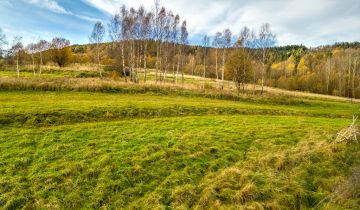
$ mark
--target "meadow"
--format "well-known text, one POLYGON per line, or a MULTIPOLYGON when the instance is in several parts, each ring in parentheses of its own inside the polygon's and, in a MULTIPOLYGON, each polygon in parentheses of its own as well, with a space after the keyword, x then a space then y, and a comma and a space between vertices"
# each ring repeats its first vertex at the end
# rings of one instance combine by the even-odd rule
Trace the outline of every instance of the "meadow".
POLYGON ((199 91, 192 88, 197 79, 187 80, 185 88, 162 85, 132 85, 108 79, 93 79, 94 71, 55 70, 44 70, 44 78, 33 78, 29 70, 22 79, 15 79, 14 72, 3 70, 0 74, 0 208, 7 209, 358 209, 360 205, 359 196, 360 183, 359 179, 360 145, 354 142, 335 143, 335 139, 339 131, 351 123, 353 114, 359 113, 360 103, 310 95, 299 96, 292 94, 267 92, 262 96, 249 94, 238 95, 229 87, 221 93, 214 87, 199 91))

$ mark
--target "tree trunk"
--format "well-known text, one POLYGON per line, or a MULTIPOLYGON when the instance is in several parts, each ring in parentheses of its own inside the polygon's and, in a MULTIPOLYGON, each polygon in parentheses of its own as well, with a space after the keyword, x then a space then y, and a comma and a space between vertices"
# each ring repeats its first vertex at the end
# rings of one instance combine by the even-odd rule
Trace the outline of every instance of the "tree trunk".
POLYGON ((330 80, 331 70, 332 66, 331 65, 332 60, 331 62, 331 56, 329 59, 328 69, 329 69, 327 73, 326 88, 326 93, 329 94, 330 92, 329 88, 330 84, 330 80))
POLYGON ((342 76, 341 69, 340 67, 338 74, 338 81, 339 79, 338 84, 339 92, 339 96, 342 96, 342 83, 341 79, 342 81, 341 74, 342 76))
POLYGON ((165 65, 164 74, 164 79, 163 79, 166 84, 167 76, 168 62, 168 45, 166 42, 165 49, 165 62, 164 67, 165 65))
POLYGON ((265 65, 266 64, 262 63, 261 74, 261 90, 260 95, 263 95, 264 83, 264 71, 265 65))
POLYGON ((104 77, 102 75, 102 70, 100 66, 100 61, 99 48, 99 44, 97 41, 97 53, 98 67, 99 68, 100 78, 104 77))
POLYGON ((205 85, 206 75, 206 56, 204 56, 204 64, 203 79, 203 89, 205 89, 205 85))
POLYGON ((17 71, 17 76, 19 80, 20 75, 19 68, 19 53, 17 53, 17 61, 16 59, 17 69, 16 67, 17 71))
POLYGON ((127 84, 127 75, 125 67, 125 62, 124 47, 124 42, 122 42, 121 45, 121 50, 122 64, 123 72, 125 81, 127 84))
POLYGON ((194 74, 195 64, 196 60, 194 55, 194 59, 192 63, 192 76, 194 76, 194 74))
POLYGON ((138 42, 137 44, 134 40, 134 46, 133 51, 134 49, 133 55, 134 59, 133 57, 134 61, 133 61, 134 77, 134 82, 137 83, 138 83, 138 64, 137 60, 138 60, 136 56, 139 56, 139 54, 136 54, 136 51, 140 52, 139 51, 139 47, 138 42))
POLYGON ((184 61, 182 53, 180 57, 181 59, 181 65, 182 79, 182 89, 184 86, 184 61))
POLYGON ((356 58, 354 62, 354 63, 352 71, 352 98, 356 98, 355 95, 355 81, 356 73, 356 69, 358 58, 356 58))
POLYGON ((216 48, 216 60, 215 58, 216 66, 216 80, 218 81, 219 80, 218 69, 218 48, 216 48))
MULTIPOLYGON (((156 52, 156 58, 155 71, 156 69, 155 76, 155 84, 157 84, 158 80, 158 76, 159 60, 159 43, 156 43, 156 49, 157 47, 156 52)), ((157 42, 159 42, 158 40, 157 42)))
POLYGON ((255 96, 256 94, 256 73, 254 69, 253 74, 253 92, 255 96))
POLYGON ((132 67, 133 77, 133 82, 136 83, 137 83, 138 79, 137 78, 137 69, 135 67, 137 58, 136 60, 136 49, 135 42, 133 39, 132 44, 132 65, 131 69, 132 67))
POLYGON ((226 54, 225 56, 226 50, 226 48, 224 48, 223 51, 223 60, 222 73, 222 77, 221 81, 222 79, 221 86, 221 90, 225 89, 224 88, 224 77, 225 63, 225 58, 226 54))
POLYGON ((147 51, 147 43, 146 43, 147 41, 145 40, 144 55, 144 83, 146 83, 147 77, 147 55, 146 57, 147 51))
POLYGON ((161 79, 162 75, 162 43, 160 43, 159 52, 159 70, 160 76, 159 74, 160 84, 162 81, 162 77, 161 79))
POLYGON ((265 64, 265 51, 263 48, 263 57, 262 68, 261 75, 262 79, 261 84, 261 91, 260 95, 263 95, 264 87, 264 78, 265 64))
POLYGON ((35 70, 35 66, 34 55, 32 52, 31 56, 32 58, 32 63, 34 65, 32 65, 34 77, 36 73, 35 70))
POLYGON ((172 72, 173 76, 172 80, 174 86, 175 84, 175 67, 176 63, 175 65, 176 51, 176 45, 174 40, 171 53, 172 60, 171 58, 172 66, 172 72))
POLYGON ((42 71, 43 60, 42 53, 40 50, 40 62, 39 71, 39 75, 41 75, 42 71))
POLYGON ((173 78, 173 84, 175 84, 175 61, 173 60, 172 64, 173 78))
POLYGON ((178 76, 180 68, 181 56, 182 52, 181 51, 181 46, 179 46, 179 50, 178 61, 176 75, 176 80, 175 78, 176 84, 177 86, 178 83, 178 76))

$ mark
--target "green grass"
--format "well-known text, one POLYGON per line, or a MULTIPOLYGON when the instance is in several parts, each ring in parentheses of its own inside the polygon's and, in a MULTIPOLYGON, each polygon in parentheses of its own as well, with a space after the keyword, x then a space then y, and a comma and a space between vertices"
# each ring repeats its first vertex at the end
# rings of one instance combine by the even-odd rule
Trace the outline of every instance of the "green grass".
POLYGON ((197 90, 168 87, 118 84, 112 81, 87 78, 74 79, 79 72, 70 71, 68 79, 65 71, 49 70, 49 78, 32 78, 31 72, 26 72, 29 77, 25 80, 1 78, 0 86, 0 209, 295 209, 360 209, 358 194, 349 186, 360 186, 355 172, 360 163, 360 143, 334 143, 337 132, 351 123, 351 116, 359 111, 360 105, 326 99, 319 99, 267 94, 263 96, 240 95, 214 90, 197 90))
POLYGON ((132 118, 136 117, 140 118, 199 115, 249 114, 284 115, 335 117, 348 118, 359 109, 359 105, 330 101, 324 101, 305 99, 276 98, 276 97, 269 98, 262 101, 243 98, 238 101, 220 100, 194 96, 157 95, 151 94, 127 94, 105 93, 81 92, 47 92, 25 91, 19 92, 17 91, 5 92, 0 92, 0 118, 1 126, 13 125, 20 126, 44 126, 76 123, 77 122, 102 121, 109 121, 132 118))
POLYGON ((224 208, 247 207, 258 205, 266 207, 294 208, 299 193, 302 206, 309 209, 330 193, 333 187, 344 178, 350 167, 358 162, 359 145, 340 145, 334 146, 330 143, 339 129, 348 124, 349 120, 303 117, 277 116, 208 116, 163 118, 146 120, 138 119, 107 123, 86 123, 48 128, 31 129, 15 128, 3 130, 0 135, 0 162, 0 204, 7 209, 14 209, 22 207, 55 209, 98 208, 104 206, 111 208, 140 208, 145 206, 149 208, 177 207, 207 209, 218 205, 224 208))

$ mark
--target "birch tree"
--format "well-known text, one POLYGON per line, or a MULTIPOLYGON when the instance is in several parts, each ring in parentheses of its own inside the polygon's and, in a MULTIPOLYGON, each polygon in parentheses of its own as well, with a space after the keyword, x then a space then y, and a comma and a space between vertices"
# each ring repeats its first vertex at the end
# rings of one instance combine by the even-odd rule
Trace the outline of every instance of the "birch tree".
POLYGON ((177 58, 179 64, 179 61, 180 57, 178 56, 176 56, 177 50, 177 45, 179 48, 182 46, 178 45, 179 37, 179 30, 180 16, 178 15, 176 15, 172 23, 172 39, 173 47, 172 51, 173 53, 172 58, 173 56, 172 62, 173 62, 172 66, 173 70, 173 79, 174 84, 178 81, 176 81, 177 79, 178 69, 177 67, 176 76, 175 75, 175 58, 177 58))
POLYGON ((181 45, 180 50, 181 69, 182 75, 182 87, 184 84, 184 77, 183 60, 182 49, 187 43, 188 45, 188 37, 187 22, 185 21, 184 20, 181 26, 181 29, 180 44, 181 45))
POLYGON ((17 77, 20 78, 19 62, 20 56, 21 51, 23 50, 22 37, 16 36, 13 41, 13 42, 12 46, 10 50, 12 54, 16 57, 16 65, 17 77))
POLYGON ((161 50, 162 34, 161 21, 163 14, 160 14, 165 12, 164 8, 161 7, 161 2, 160 0, 156 0, 154 1, 155 5, 155 10, 154 12, 155 16, 153 24, 154 32, 154 38, 156 45, 156 62, 155 69, 156 67, 155 78, 155 83, 157 83, 159 78, 159 69, 161 69, 161 50))
POLYGON ((32 61, 32 66, 34 76, 36 74, 35 69, 35 62, 34 55, 36 52, 37 48, 36 44, 32 43, 31 43, 27 45, 26 49, 27 53, 29 53, 31 55, 32 61))
POLYGON ((209 49, 210 39, 206 34, 203 38, 202 45, 203 43, 203 63, 204 67, 203 72, 203 89, 205 89, 206 72, 206 61, 209 49))
POLYGON ((50 43, 48 41, 44 40, 40 40, 36 45, 37 51, 39 54, 40 59, 39 68, 39 74, 40 76, 42 72, 43 58, 43 52, 47 51, 50 47, 50 43))
POLYGON ((274 45, 276 41, 276 35, 272 32, 270 28, 270 24, 266 23, 261 26, 258 36, 258 45, 260 49, 261 55, 260 53, 259 59, 262 65, 261 74, 261 95, 263 94, 265 79, 265 70, 267 62, 267 59, 270 51, 270 47, 274 46, 274 45))
POLYGON ((164 29, 164 46, 164 72, 163 81, 166 82, 169 65, 170 49, 172 38, 172 23, 175 17, 172 11, 168 11, 165 18, 164 29))
POLYGON ((144 82, 148 81, 147 80, 147 58, 148 42, 150 41, 151 37, 152 30, 151 27, 151 22, 153 18, 153 14, 150 12, 148 12, 143 20, 142 25, 142 33, 144 41, 144 46, 143 50, 144 50, 143 54, 143 58, 144 78, 144 82))
POLYGON ((223 52, 222 68, 221 83, 221 89, 225 88, 224 87, 224 82, 225 68, 227 48, 231 47, 232 33, 230 29, 225 29, 223 33, 222 39, 221 44, 222 42, 223 52))
POLYGON ((144 82, 146 82, 147 78, 147 56, 148 44, 151 39, 151 32, 152 34, 151 26, 151 22, 155 15, 150 12, 149 11, 143 21, 142 27, 142 31, 144 36, 142 37, 145 39, 144 42, 144 82))
MULTIPOLYGON (((241 30, 238 38, 235 45, 235 48, 237 48, 244 52, 241 54, 246 57, 244 59, 251 63, 254 58, 256 55, 256 50, 253 49, 257 39, 254 31, 252 31, 246 26, 244 26, 241 30)), ((255 91, 256 77, 255 72, 256 71, 252 71, 253 75, 252 74, 254 86, 254 93, 255 91)), ((243 72, 243 75, 248 75, 243 72)), ((246 64, 246 62, 242 62, 245 64, 246 64)), ((246 68, 242 69, 245 70, 245 69, 246 68)))
POLYGON ((120 12, 115 14, 111 19, 109 25, 109 34, 111 39, 113 43, 120 45, 121 56, 121 63, 124 79, 127 84, 127 73, 125 67, 125 53, 124 49, 125 45, 125 36, 123 28, 123 24, 126 12, 126 7, 123 5, 120 10, 120 12))
POLYGON ((102 69, 100 63, 100 51, 99 46, 103 41, 105 33, 105 28, 101 21, 99 21, 95 23, 93 30, 90 37, 90 42, 96 44, 97 57, 97 61, 100 75, 101 79, 103 77, 102 73, 102 69))
POLYGON ((327 51, 329 52, 326 52, 327 61, 326 70, 326 94, 329 94, 330 93, 329 88, 331 79, 332 69, 332 59, 333 53, 331 51, 327 51))
POLYGON ((216 78, 217 82, 219 80, 218 63, 218 51, 219 49, 222 45, 222 33, 220 32, 216 32, 216 33, 213 40, 213 45, 215 49, 215 64, 216 78))

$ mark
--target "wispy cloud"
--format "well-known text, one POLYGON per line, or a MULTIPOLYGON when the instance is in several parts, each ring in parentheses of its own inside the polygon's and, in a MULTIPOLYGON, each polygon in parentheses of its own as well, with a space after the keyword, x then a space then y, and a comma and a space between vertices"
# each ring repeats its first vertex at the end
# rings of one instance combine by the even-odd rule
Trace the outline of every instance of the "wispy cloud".
POLYGON ((60 6, 57 1, 53 0, 28 0, 24 1, 29 3, 45 9, 47 9, 53 12, 61 14, 71 14, 71 12, 67 11, 64 7, 60 6))
POLYGON ((73 15, 76 17, 83 20, 91 22, 95 22, 102 21, 101 19, 91 17, 84 15, 73 15))
MULTIPOLYGON (((278 0, 274 1, 264 0, 177 0, 163 0, 162 3, 168 8, 179 14, 182 18, 187 20, 190 33, 190 35, 197 36, 201 34, 213 34, 217 31, 226 28, 231 28, 236 35, 241 29, 245 25, 252 28, 259 28, 262 23, 269 22, 277 35, 281 45, 290 44, 303 44, 311 46, 323 44, 329 44, 335 41, 360 41, 360 0, 290 0, 278 0)), ((85 3, 107 14, 114 14, 122 4, 132 7, 138 7, 143 4, 148 9, 153 8, 154 0, 81 0, 85 3)))
POLYGON ((41 8, 46 9, 55 13, 69 15, 71 15, 77 18, 87 21, 91 22, 95 22, 100 21, 99 19, 90 17, 85 15, 77 14, 72 13, 72 12, 67 10, 62 6, 55 0, 25 0, 25 2, 27 2, 41 8))
POLYGON ((82 0, 83 2, 100 10, 106 13, 110 14, 114 14, 117 10, 119 7, 124 1, 104 0, 82 0))

